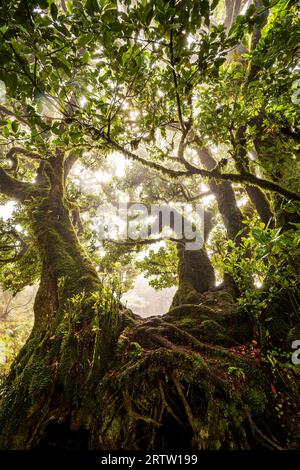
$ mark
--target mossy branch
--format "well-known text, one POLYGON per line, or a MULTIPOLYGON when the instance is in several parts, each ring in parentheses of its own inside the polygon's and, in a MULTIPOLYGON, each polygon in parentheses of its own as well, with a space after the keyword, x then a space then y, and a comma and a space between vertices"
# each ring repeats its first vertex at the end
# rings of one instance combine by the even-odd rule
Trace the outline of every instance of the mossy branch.
POLYGON ((32 184, 19 181, 8 174, 4 169, 0 167, 0 193, 4 194, 9 197, 18 201, 23 202, 32 193, 34 188, 32 184))
POLYGON ((239 183, 254 186, 273 192, 280 194, 286 198, 291 200, 300 201, 300 194, 289 190, 270 180, 260 178, 248 172, 239 173, 222 173, 216 168, 212 170, 208 170, 196 167, 189 163, 187 170, 174 170, 152 161, 147 160, 131 151, 127 149, 122 145, 113 140, 104 132, 94 127, 80 123, 84 127, 91 133, 94 139, 100 138, 104 140, 112 149, 120 151, 124 156, 132 160, 140 163, 147 167, 155 170, 167 175, 172 178, 189 177, 197 175, 207 178, 219 181, 228 181, 234 183, 239 183))
POLYGON ((300 194, 294 192, 282 187, 278 184, 266 179, 262 179, 250 173, 246 172, 240 174, 232 173, 221 173, 217 170, 206 170, 189 165, 189 171, 176 170, 172 170, 154 162, 151 162, 143 158, 124 148, 120 145, 114 142, 110 141, 110 143, 114 149, 118 150, 131 159, 139 162, 148 167, 156 170, 168 175, 168 176, 177 178, 183 176, 188 177, 196 175, 220 181, 227 181, 235 183, 246 183, 249 185, 259 187, 265 190, 278 193, 291 200, 300 201, 300 194))

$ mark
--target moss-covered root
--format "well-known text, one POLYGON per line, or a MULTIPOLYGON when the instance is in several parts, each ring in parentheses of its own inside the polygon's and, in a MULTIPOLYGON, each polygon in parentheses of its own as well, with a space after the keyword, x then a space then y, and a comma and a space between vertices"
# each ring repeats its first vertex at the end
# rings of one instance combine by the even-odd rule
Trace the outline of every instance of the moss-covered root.
POLYGON ((101 410, 94 423, 91 446, 100 449, 168 449, 172 447, 190 449, 247 449, 255 447, 279 449, 279 443, 265 431, 264 426, 260 430, 255 423, 266 415, 267 397, 265 391, 263 376, 256 365, 216 352, 210 357, 203 358, 201 354, 177 348, 171 350, 161 348, 143 353, 136 344, 135 358, 104 379, 98 388, 99 404, 98 409, 101 410))
MULTIPOLYGON (((171 314, 160 318, 154 317, 126 329, 119 338, 114 366, 100 383, 96 392, 98 413, 90 425, 90 446, 96 449, 168 449, 173 447, 188 449, 254 449, 259 448, 276 449, 289 447, 300 430, 298 419, 290 419, 297 411, 296 398, 300 394, 286 383, 281 385, 282 393, 289 397, 292 393, 295 400, 286 400, 284 413, 278 413, 279 399, 274 393, 272 373, 260 358, 251 353, 251 347, 247 349, 247 345, 233 346, 227 349, 219 345, 226 340, 233 342, 222 326, 208 319, 212 312, 208 307, 192 306, 184 316, 180 308, 176 313, 175 322, 171 314), (203 324, 205 334, 218 331, 221 339, 219 344, 210 344, 201 338, 203 324)), ((229 324, 239 318, 233 316, 229 324)))
POLYGON ((120 316, 119 303, 113 296, 99 292, 89 303, 83 295, 71 299, 58 314, 51 330, 35 331, 17 358, 2 397, 0 409, 0 449, 46 448, 139 449, 255 449, 259 448, 276 449, 295 446, 300 429, 297 411, 299 391, 289 369, 287 377, 281 370, 280 396, 275 389, 272 374, 260 357, 252 354, 247 344, 240 344, 245 332, 233 327, 244 319, 239 312, 219 311, 207 305, 191 305, 174 309, 170 314, 145 320, 130 317, 125 311, 120 316))
POLYGON ((57 312, 57 317, 47 330, 35 328, 14 363, 2 394, 0 402, 0 449, 29 449, 35 447, 47 432, 48 425, 52 422, 59 423, 69 421, 70 425, 84 427, 89 418, 82 410, 86 408, 85 402, 93 401, 96 385, 107 369, 111 359, 117 339, 121 331, 130 320, 125 313, 119 310, 119 300, 110 293, 106 286, 88 298, 83 294, 78 295, 65 304, 63 309, 57 312))

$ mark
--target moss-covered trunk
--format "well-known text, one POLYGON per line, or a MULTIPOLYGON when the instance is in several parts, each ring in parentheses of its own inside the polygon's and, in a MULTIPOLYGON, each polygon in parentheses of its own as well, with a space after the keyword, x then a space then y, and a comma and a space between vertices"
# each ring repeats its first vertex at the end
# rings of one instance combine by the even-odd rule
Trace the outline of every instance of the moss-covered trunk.
POLYGON ((100 280, 93 264, 79 243, 64 195, 62 177, 56 181, 51 181, 51 186, 42 190, 38 196, 25 202, 31 222, 31 228, 40 254, 41 266, 41 280, 34 306, 35 321, 31 336, 20 352, 13 365, 2 396, 0 414, 0 448, 33 448, 42 437, 51 421, 68 421, 72 427, 83 427, 88 419, 87 409, 93 398, 95 382, 99 380, 107 368, 113 350, 113 346, 121 324, 121 314, 119 314, 119 301, 100 280))
POLYGON ((186 250, 185 244, 181 243, 178 243, 178 275, 179 285, 172 302, 172 307, 183 304, 191 303, 191 304, 200 302, 201 294, 211 289, 215 286, 215 275, 205 247, 198 250, 186 250))

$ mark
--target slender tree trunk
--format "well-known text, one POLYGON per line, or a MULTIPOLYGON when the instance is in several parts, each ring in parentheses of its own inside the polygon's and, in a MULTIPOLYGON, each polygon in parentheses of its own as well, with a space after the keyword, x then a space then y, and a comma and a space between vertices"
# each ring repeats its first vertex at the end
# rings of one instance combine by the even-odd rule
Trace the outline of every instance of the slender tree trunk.
MULTIPOLYGON (((270 208, 270 204, 262 190, 256 187, 252 186, 246 186, 246 191, 250 200, 251 200, 261 219, 265 225, 272 228, 274 225, 273 214, 270 208)), ((236 135, 237 143, 237 147, 236 152, 234 156, 236 168, 241 174, 246 171, 250 171, 250 164, 248 156, 246 150, 247 143, 245 135, 245 129, 242 125, 238 130, 236 135)))
MULTIPOLYGON (((229 182, 224 182, 218 183, 212 180, 209 183, 210 190, 215 196, 222 219, 226 229, 228 238, 234 240, 238 246, 245 231, 245 227, 243 223, 243 217, 241 212, 237 205, 235 195, 231 185, 229 182)), ((212 170, 217 164, 208 149, 197 146, 195 149, 203 166, 208 170, 212 170)), ((231 276, 225 272, 223 286, 235 296, 239 293, 237 287, 231 276)))
MULTIPOLYGON (((266 226, 273 227, 274 224, 272 211, 271 211, 269 202, 263 192, 259 188, 252 186, 246 186, 246 191, 250 200, 252 202, 260 217, 266 226)), ((242 126, 237 130, 237 150, 234 156, 236 169, 242 174, 244 172, 250 170, 250 164, 246 149, 247 144, 245 136, 246 127, 242 126)), ((238 14, 239 14, 242 2, 239 0, 232 2, 230 0, 226 0, 226 19, 225 23, 229 29, 238 14)), ((264 16, 263 23, 258 26, 255 26, 251 38, 250 51, 254 51, 261 37, 261 29, 266 24, 268 16, 268 10, 266 9, 264 16)), ((256 79, 256 76, 260 68, 251 61, 248 68, 246 81, 243 87, 243 93, 245 93, 250 82, 256 79)), ((254 4, 257 10, 263 6, 261 0, 254 0, 254 4)), ((241 56, 244 51, 237 49, 235 53, 239 52, 241 56)))
MULTIPOLYGON (((244 227, 242 214, 239 208, 238 208, 234 192, 230 183, 227 182, 217 183, 212 179, 209 183, 210 190, 216 198, 219 211, 221 215, 229 238, 239 243, 244 227)), ((206 169, 211 170, 215 167, 217 163, 210 153, 208 149, 205 148, 195 147, 200 160, 202 164, 206 169)))

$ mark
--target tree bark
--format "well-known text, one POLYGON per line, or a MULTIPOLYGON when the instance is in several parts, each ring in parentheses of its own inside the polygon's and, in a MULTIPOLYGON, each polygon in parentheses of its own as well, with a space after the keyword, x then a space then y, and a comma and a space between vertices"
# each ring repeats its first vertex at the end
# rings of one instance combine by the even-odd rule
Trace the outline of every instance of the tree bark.
MULTIPOLYGON (((257 187, 247 185, 245 188, 248 195, 261 219, 265 225, 271 228, 274 226, 273 214, 270 208, 270 205, 265 195, 261 189, 257 187)), ((241 174, 245 172, 250 172, 250 164, 249 159, 247 155, 246 148, 247 144, 245 134, 246 130, 244 126, 241 126, 238 130, 236 135, 237 143, 236 148, 236 152, 234 155, 235 164, 236 168, 241 174)))
POLYGON ((178 243, 178 279, 179 285, 172 301, 171 308, 181 304, 200 303, 201 298, 201 294, 215 287, 215 274, 206 250, 205 247, 199 250, 187 251, 184 243, 178 243))
POLYGON ((192 250, 187 250, 184 242, 177 243, 178 259, 178 288, 173 298, 171 308, 186 303, 199 303, 200 301, 201 294, 214 288, 216 280, 214 270, 209 258, 205 245, 208 237, 213 227, 213 214, 209 211, 204 211, 204 237, 202 249, 192 250))
MULTIPOLYGON (((245 235, 245 227, 243 223, 243 217, 241 212, 237 205, 235 195, 231 185, 229 182, 225 182, 218 183, 212 179, 209 183, 209 187, 216 199, 219 211, 222 217, 223 222, 226 229, 228 238, 234 241, 238 245, 240 244, 242 236, 245 235)), ((209 170, 215 168, 217 163, 210 153, 208 149, 196 146, 195 149, 203 166, 209 170)), ((224 277, 223 286, 235 296, 238 294, 238 289, 231 275, 225 272, 224 277)))
POLYGON ((234 22, 236 18, 240 13, 241 8, 242 4, 242 0, 225 0, 225 10, 226 14, 224 23, 227 30, 229 31, 234 22))
POLYGON ((23 201, 31 222, 31 229, 39 251, 42 266, 40 286, 34 304, 34 326, 30 337, 16 359, 9 375, 1 402, 0 413, 0 448, 32 448, 39 442, 51 420, 62 420, 70 422, 70 426, 83 426, 82 412, 89 407, 95 381, 99 381, 108 367, 116 337, 122 323, 118 299, 108 292, 108 286, 103 286, 91 261, 80 245, 72 222, 64 192, 63 156, 57 156, 50 161, 43 171, 49 182, 48 188, 35 188, 35 197, 30 199, 23 197, 23 185, 16 195, 23 201))
MULTIPOLYGON (((242 233, 245 228, 244 224, 242 223, 243 217, 241 212, 237 205, 237 204, 234 192, 230 183, 226 182, 218 183, 212 180, 213 181, 209 181, 209 188, 214 195, 217 201, 219 211, 221 215, 227 232, 228 238, 235 240, 237 244, 239 243, 242 233)), ((203 166, 207 169, 211 170, 216 167, 217 163, 210 153, 208 149, 196 146, 195 149, 203 166)))
MULTIPOLYGON (((265 175, 272 178, 273 181, 281 181, 285 179, 285 176, 280 169, 284 167, 284 155, 275 155, 276 161, 275 170, 271 171, 270 159, 274 160, 274 153, 277 146, 277 141, 281 137, 278 135, 270 135, 267 128, 263 125, 264 111, 262 110, 258 119, 256 119, 255 124, 257 132, 256 138, 254 140, 254 144, 257 156, 265 175), (273 149, 272 153, 269 149, 273 149)), ((293 213, 286 211, 285 207, 284 207, 287 200, 280 195, 276 193, 272 195, 272 202, 274 213, 275 223, 276 227, 281 227, 285 230, 293 227, 291 224, 300 222, 300 218, 299 213, 295 212, 293 213)))

